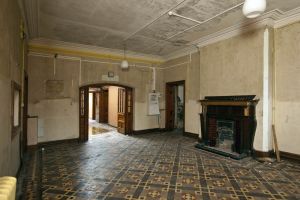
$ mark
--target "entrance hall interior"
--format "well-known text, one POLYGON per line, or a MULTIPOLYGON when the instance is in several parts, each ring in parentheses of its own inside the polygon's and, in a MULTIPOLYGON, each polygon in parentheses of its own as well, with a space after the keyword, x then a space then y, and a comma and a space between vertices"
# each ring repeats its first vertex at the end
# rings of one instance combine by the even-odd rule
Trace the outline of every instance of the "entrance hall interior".
POLYGON ((300 55, 300 0, 125 0, 0 0, 0 200, 19 199, 140 200, 252 199, 300 199, 300 55))

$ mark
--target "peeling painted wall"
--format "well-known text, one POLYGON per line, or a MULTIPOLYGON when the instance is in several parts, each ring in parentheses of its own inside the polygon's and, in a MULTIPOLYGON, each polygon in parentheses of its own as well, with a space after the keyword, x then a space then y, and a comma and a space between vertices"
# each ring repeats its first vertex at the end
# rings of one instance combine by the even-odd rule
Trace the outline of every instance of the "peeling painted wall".
MULTIPOLYGON (((39 116, 39 142, 76 138, 79 136, 79 126, 78 117, 79 86, 100 83, 110 83, 107 81, 103 81, 102 77, 107 75, 111 70, 115 75, 119 79, 116 83, 134 88, 134 95, 135 99, 134 106, 134 130, 140 130, 158 128, 157 118, 152 116, 147 116, 147 95, 151 90, 152 72, 150 68, 138 67, 131 66, 128 71, 122 71, 119 65, 120 61, 110 60, 106 59, 102 60, 95 60, 82 58, 81 65, 79 60, 70 60, 58 57, 55 61, 54 57, 42 57, 30 55, 28 61, 29 71, 28 69, 29 78, 29 115, 39 116), (64 87, 61 98, 49 98, 46 93, 45 86, 46 80, 56 80, 63 81, 64 87)), ((162 79, 161 73, 157 71, 157 88, 160 88, 159 84, 162 79)), ((133 65, 136 63, 129 63, 133 65)))
POLYGON ((257 106, 256 115, 258 124, 254 141, 254 149, 259 150, 263 149, 262 145, 263 139, 262 131, 263 101, 262 97, 263 93, 263 30, 257 30, 226 40, 208 46, 201 49, 201 84, 201 99, 206 96, 243 95, 257 95, 257 97, 260 101, 257 106))
POLYGON ((275 126, 280 150, 286 152, 297 154, 300 155, 299 141, 300 143, 300 128, 299 124, 300 116, 299 118, 300 108, 300 48, 299 44, 300 38, 300 22, 298 22, 279 29, 275 30, 275 73, 276 87, 275 92, 276 96, 275 105, 275 126))
POLYGON ((21 44, 19 35, 20 19, 21 19, 18 5, 16 0, 2 0, 0 3, 0 74, 0 92, 1 90, 0 100, 1 107, 0 116, 0 177, 7 175, 15 176, 18 170, 20 163, 20 151, 19 147, 20 133, 12 139, 11 136, 11 97, 12 99, 11 90, 11 81, 13 80, 20 84, 21 84, 20 50, 21 44))
MULTIPOLYGON (((30 56, 29 61, 32 90, 29 95, 32 112, 37 114, 45 112, 33 110, 39 108, 47 111, 51 108, 45 108, 46 102, 53 101, 45 98, 43 83, 48 79, 65 80, 64 99, 58 100, 70 105, 70 113, 63 117, 71 122, 68 126, 64 125, 60 127, 76 127, 76 129, 62 128, 61 135, 57 139, 62 139, 78 137, 78 89, 79 85, 85 85, 104 82, 100 78, 112 70, 119 79, 118 83, 133 87, 135 96, 134 111, 134 129, 139 130, 159 127, 163 128, 165 123, 165 83, 184 80, 186 84, 185 121, 185 131, 196 134, 200 134, 200 124, 199 115, 201 108, 198 100, 211 95, 242 95, 255 94, 260 101, 257 107, 257 118, 258 124, 254 144, 254 148, 259 151, 271 150, 272 142, 269 131, 267 144, 264 142, 265 138, 263 134, 263 92, 264 40, 264 29, 253 31, 203 47, 196 53, 167 61, 157 69, 157 77, 156 88, 162 95, 160 99, 161 118, 159 122, 157 117, 147 115, 147 95, 151 90, 151 69, 131 67, 129 71, 122 71, 118 64, 114 64, 112 60, 98 60, 91 62, 82 61, 81 71, 79 61, 74 61, 58 59, 56 63, 56 75, 53 77, 53 58, 43 58, 30 56), (104 61, 109 63, 101 63, 97 61, 104 61), (72 118, 75 114, 76 119, 72 118)), ((299 35, 300 23, 295 24, 276 30, 274 37, 272 28, 270 29, 269 64, 270 69, 268 82, 269 86, 268 95, 272 101, 272 86, 273 62, 276 66, 276 110, 275 115, 280 150, 300 154, 297 145, 299 138, 296 133, 299 129, 297 125, 298 100, 299 96, 297 92, 299 84, 297 76, 299 71, 298 55, 300 50, 295 41, 299 35), (275 49, 275 60, 273 54, 273 49, 275 49), (275 46, 272 45, 275 40, 275 46)), ((50 134, 49 138, 45 137, 45 140, 53 140, 53 131, 58 129, 45 119, 51 130, 47 131, 46 125, 43 126, 45 135, 50 134)), ((59 118, 58 115, 51 118, 59 118)), ((273 110, 269 106, 269 111, 273 110)))
MULTIPOLYGON (((168 61, 163 64, 164 69, 163 71, 164 75, 163 86, 165 91, 165 83, 178 81, 185 80, 185 131, 188 132, 197 134, 199 133, 200 125, 199 119, 200 105, 198 101, 200 97, 200 70, 199 66, 200 60, 198 52, 187 56, 185 56, 168 61)), ((163 93, 163 98, 160 106, 165 109, 165 93, 163 93)), ((162 114, 162 120, 163 128, 165 125, 165 110, 162 114)))
POLYGON ((263 114, 262 110, 263 78, 263 30, 257 30, 206 46, 200 49, 200 59, 199 53, 195 53, 190 56, 186 56, 169 61, 163 66, 168 68, 164 70, 164 82, 170 82, 182 80, 186 80, 186 113, 185 127, 187 132, 198 134, 200 133, 200 120, 198 115, 201 111, 201 105, 196 101, 202 99, 206 96, 231 95, 243 95, 256 94, 257 98, 261 99, 257 107, 257 115, 258 125, 254 144, 254 148, 258 150, 262 150, 262 118, 263 114))

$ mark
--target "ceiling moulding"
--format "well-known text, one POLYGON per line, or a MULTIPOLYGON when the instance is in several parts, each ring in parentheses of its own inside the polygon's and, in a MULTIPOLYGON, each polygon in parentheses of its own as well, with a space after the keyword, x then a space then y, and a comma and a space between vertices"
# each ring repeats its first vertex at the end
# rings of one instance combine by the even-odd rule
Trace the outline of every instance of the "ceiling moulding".
POLYGON ((24 30, 26 35, 28 35, 28 27, 25 11, 24 6, 24 2, 22 0, 18 0, 18 2, 20 9, 21 14, 23 23, 24 23, 24 30))
MULTIPOLYGON (((27 2, 23 4, 24 6, 24 8, 21 8, 25 14, 28 28, 28 30, 30 38, 34 38, 38 37, 38 25, 39 19, 38 21, 39 13, 39 4, 38 0, 26 0, 26 1, 27 2)), ((21 1, 24 2, 25 2, 24 0, 21 1)))
POLYGON ((300 21, 300 7, 294 9, 287 12, 284 12, 278 9, 270 11, 259 17, 253 20, 249 20, 248 22, 239 23, 235 25, 209 35, 202 38, 191 43, 190 44, 191 46, 171 53, 163 57, 166 61, 170 60, 193 53, 197 52, 199 50, 195 47, 197 46, 200 48, 217 42, 237 36, 250 31, 262 28, 267 26, 275 28, 279 28, 295 22, 300 21))
MULTIPOLYGON (((37 39, 29 40, 29 53, 51 53, 55 54, 55 53, 74 56, 104 59, 119 60, 123 60, 124 56, 124 50, 120 50, 98 47, 89 45, 85 45, 73 43, 58 41, 41 38, 37 39)), ((154 64, 160 64, 165 61, 162 57, 153 55, 143 54, 138 53, 130 51, 126 51, 126 56, 128 61, 133 62, 139 63, 154 64)))
POLYGON ((287 25, 300 21, 300 7, 296 8, 292 10, 285 13, 284 12, 284 17, 275 21, 274 28, 280 28, 287 25))

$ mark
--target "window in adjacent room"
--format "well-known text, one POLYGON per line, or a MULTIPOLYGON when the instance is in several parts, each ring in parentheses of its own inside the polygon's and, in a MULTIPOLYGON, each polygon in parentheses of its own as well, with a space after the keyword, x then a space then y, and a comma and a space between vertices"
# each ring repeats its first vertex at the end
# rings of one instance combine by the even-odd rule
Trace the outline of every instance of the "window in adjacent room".
POLYGON ((20 132, 21 122, 21 91, 20 87, 16 82, 12 82, 12 138, 13 138, 20 132))

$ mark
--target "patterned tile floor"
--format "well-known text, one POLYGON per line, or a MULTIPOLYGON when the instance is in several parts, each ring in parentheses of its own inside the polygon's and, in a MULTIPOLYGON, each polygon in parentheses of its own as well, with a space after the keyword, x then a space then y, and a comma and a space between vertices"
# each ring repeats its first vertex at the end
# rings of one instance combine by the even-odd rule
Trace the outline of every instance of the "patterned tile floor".
POLYGON ((249 158, 239 161, 234 160, 217 155, 194 148, 195 139, 184 137, 177 133, 168 132, 162 133, 154 133, 137 136, 127 136, 113 132, 102 134, 83 144, 73 143, 49 145, 30 154, 21 176, 23 184, 19 190, 23 191, 22 199, 77 199, 81 200, 94 199, 106 199, 110 200, 133 199, 147 200, 156 199, 182 199, 186 200, 211 199, 300 199, 300 164, 289 161, 284 161, 280 163, 261 163, 249 158))
POLYGON ((93 120, 89 119, 89 138, 92 139, 95 137, 98 137, 97 133, 96 135, 91 134, 93 133, 93 128, 100 128, 108 130, 111 132, 113 132, 118 133, 117 128, 111 126, 107 124, 101 123, 99 123, 95 120, 93 120))

